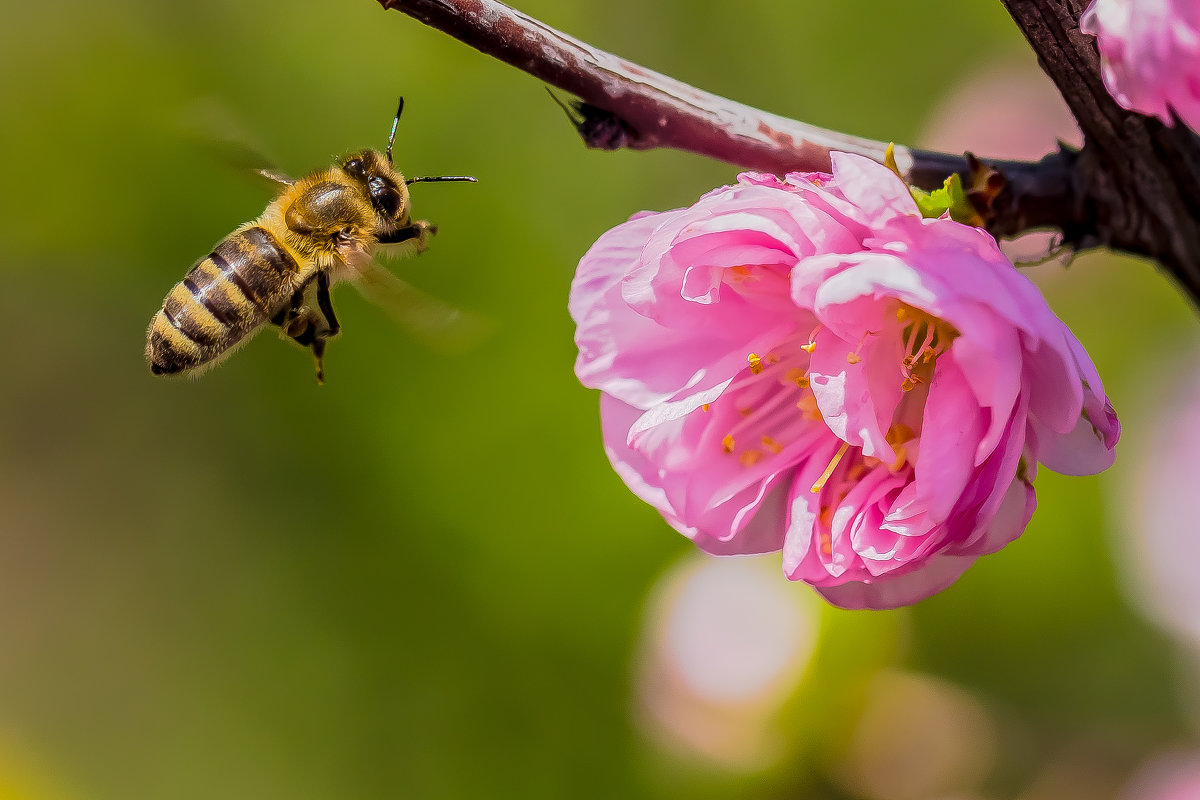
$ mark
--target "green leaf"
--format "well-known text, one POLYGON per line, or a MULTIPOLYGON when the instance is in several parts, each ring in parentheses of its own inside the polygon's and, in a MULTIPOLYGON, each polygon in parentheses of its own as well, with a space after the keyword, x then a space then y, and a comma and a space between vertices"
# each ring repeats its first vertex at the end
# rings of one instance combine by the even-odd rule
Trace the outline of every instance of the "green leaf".
POLYGON ((983 225, 983 221, 967 197, 959 175, 955 172, 946 179, 942 188, 929 192, 910 186, 911 192, 924 218, 939 217, 948 211, 951 218, 960 223, 977 226, 983 225))

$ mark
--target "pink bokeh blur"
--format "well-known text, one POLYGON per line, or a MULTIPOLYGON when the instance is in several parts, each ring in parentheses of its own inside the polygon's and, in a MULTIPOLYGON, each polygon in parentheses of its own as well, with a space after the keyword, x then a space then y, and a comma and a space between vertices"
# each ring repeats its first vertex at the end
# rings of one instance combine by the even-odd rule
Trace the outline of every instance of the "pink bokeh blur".
POLYGON ((1177 751, 1158 755, 1146 762, 1129 782, 1118 800, 1200 800, 1200 752, 1177 751))
POLYGON ((1196 453, 1200 452, 1200 350, 1172 359, 1171 370, 1145 379, 1148 390, 1136 425, 1144 429, 1128 455, 1128 463, 1112 476, 1116 479, 1113 496, 1117 501, 1122 534, 1117 543, 1120 565, 1135 599, 1149 616, 1200 656, 1200 581, 1196 577, 1196 565, 1200 563, 1200 497, 1196 487, 1196 453))
POLYGON ((671 569, 659 582, 648 601, 640 651, 634 666, 637 697, 635 712, 648 736, 665 749, 724 770, 752 771, 766 768, 783 756, 787 740, 773 722, 799 684, 815 649, 820 627, 818 599, 779 579, 774 559, 734 558, 717 559, 695 554, 671 569))
MULTIPOLYGON (((1027 61, 992 64, 965 77, 957 87, 947 94, 933 111, 918 141, 922 147, 953 153, 969 151, 984 159, 1037 160, 1059 148, 1059 142, 1076 148, 1082 145, 1082 134, 1061 96, 1052 83, 1031 58, 1027 61)), ((1027 267, 1024 272, 1037 282, 1052 281, 1063 273, 1064 259, 1055 258, 1057 237, 1049 232, 1032 232, 1016 238, 1001 241, 1001 248, 1014 262, 1027 267)))

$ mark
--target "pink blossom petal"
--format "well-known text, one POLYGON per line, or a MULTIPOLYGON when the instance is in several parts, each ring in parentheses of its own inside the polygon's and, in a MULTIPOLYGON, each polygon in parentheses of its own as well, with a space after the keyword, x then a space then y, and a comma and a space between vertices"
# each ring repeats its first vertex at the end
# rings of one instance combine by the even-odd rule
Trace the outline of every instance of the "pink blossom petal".
POLYGON ((891 518, 897 513, 893 502, 911 483, 911 472, 892 473, 884 466, 879 466, 846 496, 834 517, 834 540, 838 541, 838 523, 844 514, 850 519, 848 511, 853 510, 853 526, 846 532, 853 550, 861 562, 867 575, 874 578, 904 569, 911 561, 923 558, 939 545, 938 537, 928 535, 936 530, 928 514, 923 511, 912 519, 916 524, 907 524, 891 518))
POLYGON ((1036 476, 1036 463, 1024 462, 1030 442, 1026 435, 1029 424, 1027 411, 1029 391, 1023 391, 1006 425, 998 446, 976 469, 974 476, 960 498, 947 525, 953 533, 949 538, 948 550, 955 553, 980 555, 996 551, 1020 535, 1024 527, 1011 531, 1000 521, 1001 505, 1008 501, 1013 481, 1025 483, 1029 496, 1028 512, 1032 515, 1034 498, 1032 483, 1036 476))
POLYGON ((928 288, 926 276, 910 266, 899 256, 888 253, 863 252, 849 255, 838 254, 810 257, 799 262, 792 272, 792 301, 801 308, 812 308, 819 318, 841 336, 853 335, 856 318, 845 319, 839 312, 850 305, 851 301, 866 297, 878 298, 889 297, 939 316, 941 311, 939 295, 928 288))
POLYGON ((898 369, 893 373, 888 387, 873 394, 871 390, 877 383, 885 383, 886 377, 874 382, 866 366, 872 362, 864 359, 852 364, 848 357, 856 348, 826 330, 818 334, 809 373, 812 391, 825 422, 838 438, 862 449, 864 455, 892 461, 896 456, 886 439, 887 429, 900 393, 900 381, 898 369), (896 391, 889 391, 893 383, 896 391))
POLYGON ((571 312, 578 324, 580 379, 602 390, 601 414, 606 452, 624 482, 702 549, 718 555, 782 550, 785 576, 811 584, 835 604, 883 609, 917 601, 951 584, 977 556, 997 551, 1022 533, 1037 503, 1032 486, 1039 460, 1056 470, 1089 471, 1110 464, 1120 429, 1087 353, 985 233, 945 219, 921 220, 904 186, 888 171, 856 156, 837 155, 833 174, 741 175, 737 186, 714 189, 689 209, 637 217, 603 236, 584 258, 572 290, 571 312))
POLYGON ((1032 486, 1015 478, 1001 497, 995 512, 986 523, 978 528, 976 533, 965 546, 951 548, 948 552, 978 556, 997 552, 1020 536, 1030 521, 1036 507, 1036 495, 1032 486))
POLYGON ((912 604, 933 594, 940 592, 955 582, 975 560, 976 556, 961 556, 938 554, 930 558, 911 571, 897 575, 889 575, 871 582, 850 582, 834 586, 815 586, 816 590, 832 604, 846 609, 893 609, 912 604))
POLYGON ((820 496, 810 490, 841 445, 837 439, 829 437, 814 448, 813 454, 799 466, 789 491, 786 535, 782 550, 782 562, 785 575, 792 580, 801 580, 814 584, 828 582, 830 577, 838 578, 852 565, 843 554, 835 554, 831 548, 823 553, 819 540, 820 496))
POLYGON ((835 151, 831 156, 832 170, 839 187, 847 201, 867 214, 866 224, 874 228, 880 227, 898 216, 919 216, 918 208, 908 187, 887 167, 865 158, 835 151))
POLYGON ((1038 392, 1032 397, 1029 412, 1047 430, 1058 434, 1070 433, 1076 426, 1083 406, 1084 390, 1081 380, 1064 381, 1059 379, 1062 375, 1081 376, 1069 350, 1065 346, 1065 337, 1060 337, 1058 342, 1043 340, 1041 347, 1028 349, 1024 360, 1025 370, 1030 384, 1054 388, 1038 392))
POLYGON ((1081 415, 1074 429, 1066 435, 1055 435, 1041 429, 1038 437, 1041 446, 1038 452, 1039 459, 1047 468, 1064 475, 1089 475, 1102 471, 1113 464, 1115 457, 1115 432, 1119 430, 1116 417, 1111 405, 1106 404, 1097 415, 1098 419, 1095 424, 1088 415, 1081 415))
POLYGON ((672 396, 689 383, 704 365, 675 356, 691 352, 691 331, 672 331, 635 312, 621 301, 620 289, 626 264, 639 258, 645 240, 662 222, 660 214, 634 219, 604 234, 581 260, 572 285, 569 310, 577 325, 575 340, 580 352, 576 364, 576 373, 581 382, 640 407, 646 407, 672 396))
MULTIPOLYGON (((719 504, 715 504, 696 517, 693 524, 682 517, 678 510, 686 499, 681 493, 684 487, 658 467, 652 459, 624 442, 623 432, 633 425, 641 414, 639 410, 608 396, 601 396, 601 413, 605 436, 605 450, 617 473, 638 497, 655 507, 675 529, 692 539, 699 547, 715 554, 771 552, 781 547, 783 534, 781 521, 784 515, 784 495, 778 492, 768 498, 772 486, 785 482, 786 476, 776 476, 745 487, 719 504)), ((657 427, 658 445, 647 448, 654 457, 663 457, 660 447, 670 447, 673 433, 686 425, 686 418, 679 418, 657 427)))
POLYGON ((1103 83, 1119 104, 1126 108, 1157 117, 1167 124, 1173 124, 1175 114, 1194 130, 1200 130, 1200 7, 1192 0, 1118 0, 1095 0, 1080 19, 1080 31, 1097 36, 1103 83))
POLYGON ((918 494, 932 520, 944 523, 975 476, 975 456, 978 445, 987 429, 989 415, 983 413, 971 388, 956 361, 947 359, 939 363, 930 386, 916 471, 918 494))
POLYGON ((978 465, 993 452, 999 442, 1021 388, 1021 341, 1017 331, 1001 323, 997 318, 982 313, 966 318, 958 318, 963 327, 961 334, 938 367, 953 368, 963 376, 973 395, 975 403, 988 412, 988 428, 976 441, 973 462, 978 465))

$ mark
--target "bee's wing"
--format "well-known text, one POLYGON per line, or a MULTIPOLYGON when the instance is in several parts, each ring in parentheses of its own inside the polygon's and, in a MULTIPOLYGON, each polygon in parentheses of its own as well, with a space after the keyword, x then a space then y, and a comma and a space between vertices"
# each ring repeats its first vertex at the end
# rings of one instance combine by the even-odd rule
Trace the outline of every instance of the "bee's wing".
POLYGON ((255 179, 265 179, 273 192, 280 192, 280 186, 290 186, 295 182, 291 177, 274 167, 265 156, 253 148, 239 141, 210 139, 198 145, 208 151, 215 160, 255 179))
POLYGON ((252 143, 254 139, 235 114, 218 102, 210 99, 197 101, 180 109, 177 114, 177 124, 181 135, 198 149, 207 152, 213 160, 239 171, 267 179, 274 184, 290 185, 295 181, 275 168, 273 160, 265 155, 262 147, 252 143))
POLYGON ((493 326, 483 318, 449 304, 421 290, 398 277, 367 253, 359 249, 344 259, 349 270, 349 278, 367 298, 389 312, 398 323, 423 344, 437 351, 451 354, 466 352, 481 343, 490 333, 493 326))
POLYGON ((255 173, 273 182, 281 184, 285 186, 290 186, 296 181, 285 174, 273 168, 262 167, 254 170, 255 173))

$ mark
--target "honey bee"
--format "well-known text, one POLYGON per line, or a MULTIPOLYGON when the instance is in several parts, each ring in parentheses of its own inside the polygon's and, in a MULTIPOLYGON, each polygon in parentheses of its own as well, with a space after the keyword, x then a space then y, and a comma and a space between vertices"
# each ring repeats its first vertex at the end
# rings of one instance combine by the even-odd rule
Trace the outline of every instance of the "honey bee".
MULTIPOLYGON (((259 218, 244 224, 219 242, 170 292, 149 325, 145 356, 154 375, 199 372, 219 362, 268 323, 279 327, 283 334, 314 353, 318 384, 324 381, 323 360, 327 342, 342 330, 330 299, 330 284, 342 280, 379 285, 381 270, 398 285, 404 285, 373 262, 379 246, 406 243, 408 248, 422 253, 437 228, 428 221, 411 219, 409 185, 425 181, 476 181, 472 176, 405 177, 393 167, 392 149, 404 102, 401 97, 384 153, 369 149, 350 154, 332 166, 294 181, 269 169, 259 172, 284 187, 259 218)), ((404 302, 411 302, 416 290, 405 291, 404 302)), ((439 313, 425 309, 425 318, 439 318, 439 313)))

